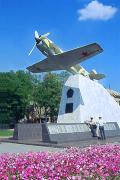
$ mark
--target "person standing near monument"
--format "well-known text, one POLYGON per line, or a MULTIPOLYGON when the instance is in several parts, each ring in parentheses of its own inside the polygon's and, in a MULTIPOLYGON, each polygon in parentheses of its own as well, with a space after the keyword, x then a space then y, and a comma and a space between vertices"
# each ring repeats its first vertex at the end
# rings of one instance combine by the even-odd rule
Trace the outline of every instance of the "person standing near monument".
POLYGON ((104 128, 104 123, 105 123, 100 115, 98 122, 99 129, 101 138, 103 140, 107 139, 106 138, 104 128))
POLYGON ((89 127, 91 131, 92 135, 92 137, 97 137, 96 131, 97 127, 96 122, 92 116, 89 121, 85 121, 85 122, 89 127))
POLYGON ((91 131, 93 135, 93 137, 97 137, 96 131, 97 127, 95 119, 92 117, 90 119, 90 125, 91 131))

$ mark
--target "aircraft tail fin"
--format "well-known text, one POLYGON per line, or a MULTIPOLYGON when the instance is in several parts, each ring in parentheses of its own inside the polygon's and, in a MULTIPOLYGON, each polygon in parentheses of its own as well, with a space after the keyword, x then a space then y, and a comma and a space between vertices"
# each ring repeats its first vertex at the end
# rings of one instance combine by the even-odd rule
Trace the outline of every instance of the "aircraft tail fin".
POLYGON ((90 79, 91 79, 94 80, 92 79, 98 80, 100 80, 106 77, 105 76, 104 74, 97 73, 96 70, 92 70, 89 74, 90 79))

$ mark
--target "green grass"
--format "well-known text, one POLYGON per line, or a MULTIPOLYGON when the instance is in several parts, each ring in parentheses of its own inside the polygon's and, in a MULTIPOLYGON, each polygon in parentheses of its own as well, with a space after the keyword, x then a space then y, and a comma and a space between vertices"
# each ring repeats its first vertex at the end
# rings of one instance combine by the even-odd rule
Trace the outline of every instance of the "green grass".
POLYGON ((5 136, 3 137, 8 136, 13 136, 13 131, 9 130, 10 129, 6 130, 1 130, 0 128, 0 137, 1 137, 5 136))

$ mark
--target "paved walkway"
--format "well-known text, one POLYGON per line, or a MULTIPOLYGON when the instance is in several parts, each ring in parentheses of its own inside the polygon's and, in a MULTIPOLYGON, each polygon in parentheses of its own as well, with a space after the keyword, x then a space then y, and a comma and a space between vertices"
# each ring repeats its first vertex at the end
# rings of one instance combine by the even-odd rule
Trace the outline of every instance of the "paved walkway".
POLYGON ((42 146, 28 145, 20 144, 10 143, 0 142, 0 153, 16 153, 32 151, 37 152, 44 151, 48 151, 52 152, 61 151, 64 149, 62 148, 47 147, 42 146))
POLYGON ((0 139, 0 153, 16 153, 32 151, 37 152, 44 151, 48 151, 52 152, 61 151, 65 148, 68 147, 86 147, 90 145, 98 145, 107 144, 111 143, 120 144, 120 137, 111 137, 113 138, 108 138, 104 141, 99 140, 95 139, 83 141, 77 141, 61 143, 58 144, 46 143, 38 141, 33 141, 25 140, 27 141, 14 140, 5 138, 0 139))

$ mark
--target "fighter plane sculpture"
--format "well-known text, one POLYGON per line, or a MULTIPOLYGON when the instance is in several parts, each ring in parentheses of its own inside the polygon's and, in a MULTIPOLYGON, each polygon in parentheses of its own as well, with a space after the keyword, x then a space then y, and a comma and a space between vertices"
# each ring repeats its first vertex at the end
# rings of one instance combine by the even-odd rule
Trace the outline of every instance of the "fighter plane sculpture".
POLYGON ((105 75, 103 74, 99 74, 94 70, 93 69, 90 73, 88 72, 81 66, 78 64, 80 63, 91 57, 100 53, 104 50, 96 43, 91 44, 81 47, 65 52, 64 52, 47 37, 50 33, 47 33, 43 35, 39 35, 37 31, 35 31, 35 43, 32 49, 29 54, 30 55, 35 47, 37 47, 47 58, 33 65, 28 67, 27 69, 32 72, 35 73, 45 72, 49 71, 62 70, 66 70, 72 73, 73 74, 81 74, 84 76, 88 77, 93 80, 95 80, 93 79, 99 80, 105 77, 105 75))

